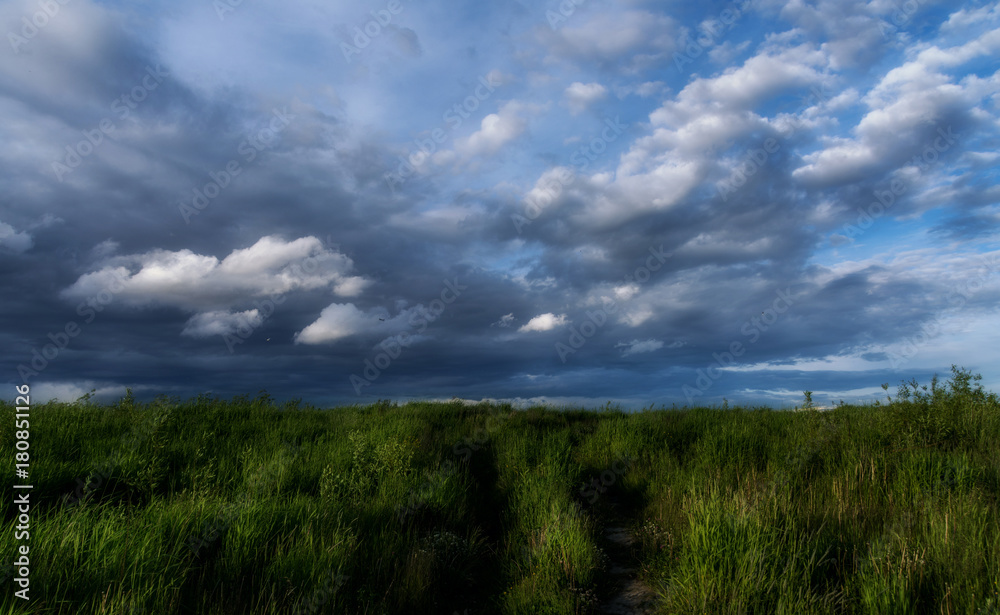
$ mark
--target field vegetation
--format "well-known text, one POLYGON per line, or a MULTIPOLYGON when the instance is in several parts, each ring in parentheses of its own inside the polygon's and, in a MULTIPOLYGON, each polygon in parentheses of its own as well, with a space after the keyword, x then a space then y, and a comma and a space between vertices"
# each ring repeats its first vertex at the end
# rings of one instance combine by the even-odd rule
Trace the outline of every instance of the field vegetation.
MULTIPOLYGON (((31 602, 14 599, 10 565, 3 569, 2 612, 49 614, 181 614, 458 613, 549 614, 600 613, 622 588, 623 576, 611 574, 615 565, 634 568, 628 581, 645 587, 653 598, 649 613, 792 613, 1000 615, 1000 402, 967 371, 956 367, 947 383, 904 383, 875 403, 817 410, 808 396, 795 412, 746 407, 590 411, 453 402, 318 409, 296 402, 277 404, 268 396, 138 402, 130 395, 108 406, 86 400, 33 406, 31 413, 31 602), (607 529, 625 527, 631 538, 626 555, 609 543, 607 529)), ((0 544, 8 564, 16 547, 14 507, 7 505, 0 544)), ((0 424, 7 459, 13 458, 13 419, 0 424)), ((14 499, 11 478, 2 487, 6 503, 14 499)))

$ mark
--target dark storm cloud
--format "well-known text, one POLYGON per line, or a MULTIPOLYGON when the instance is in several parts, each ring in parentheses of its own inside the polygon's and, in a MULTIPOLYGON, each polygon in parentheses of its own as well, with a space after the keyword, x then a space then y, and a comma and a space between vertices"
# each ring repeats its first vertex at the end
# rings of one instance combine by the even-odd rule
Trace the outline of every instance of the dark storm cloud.
MULTIPOLYGON (((410 397, 686 401, 681 390, 739 342, 746 352, 697 396, 698 402, 740 398, 782 402, 810 387, 828 396, 878 385, 901 344, 953 307, 955 281, 977 275, 974 254, 958 259, 947 242, 961 238, 983 255, 995 250, 996 192, 993 174, 995 75, 962 73, 959 67, 996 47, 995 35, 980 27, 960 49, 929 37, 907 54, 878 32, 879 15, 863 3, 785 7, 772 31, 749 17, 725 41, 754 40, 747 58, 716 68, 721 52, 680 73, 671 59, 681 36, 721 10, 669 14, 657 7, 586 7, 555 26, 515 5, 502 10, 499 34, 477 20, 499 16, 412 7, 347 64, 326 31, 352 31, 357 16, 312 15, 316 23, 281 23, 296 35, 274 46, 274 16, 245 5, 223 19, 185 2, 168 18, 170 36, 140 37, 134 25, 146 9, 112 9, 80 0, 17 53, 0 54, 0 111, 5 119, 0 202, 0 282, 9 293, 0 310, 5 369, 15 383, 30 369, 32 382, 64 394, 93 386, 111 395, 130 385, 144 395, 239 394, 266 388, 276 395, 326 402, 410 397), (384 177, 439 126, 448 128, 414 176, 390 190, 384 177), (444 119, 489 73, 500 80, 456 126, 444 119), (918 238, 897 234, 897 226, 931 212, 918 238), (892 205, 871 209, 895 184, 892 205), (592 147, 589 165, 569 153, 592 147)), ((997 294, 992 274, 950 314, 980 326, 997 294)), ((20 3, 2 15, 11 24, 35 5, 20 3)))

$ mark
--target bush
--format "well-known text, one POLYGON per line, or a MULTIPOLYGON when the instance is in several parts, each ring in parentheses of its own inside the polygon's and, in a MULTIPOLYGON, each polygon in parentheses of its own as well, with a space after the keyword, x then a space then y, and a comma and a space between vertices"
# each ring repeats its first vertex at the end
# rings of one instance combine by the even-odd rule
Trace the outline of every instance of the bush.
POLYGON ((915 378, 909 382, 902 382, 898 387, 896 401, 890 400, 889 407, 895 420, 897 431, 904 435, 909 446, 925 446, 940 445, 945 448, 951 448, 966 435, 971 425, 991 411, 995 415, 999 405, 996 393, 986 393, 979 383, 982 376, 952 365, 952 379, 943 386, 939 385, 937 375, 933 376, 929 390, 927 385, 920 386, 915 378))

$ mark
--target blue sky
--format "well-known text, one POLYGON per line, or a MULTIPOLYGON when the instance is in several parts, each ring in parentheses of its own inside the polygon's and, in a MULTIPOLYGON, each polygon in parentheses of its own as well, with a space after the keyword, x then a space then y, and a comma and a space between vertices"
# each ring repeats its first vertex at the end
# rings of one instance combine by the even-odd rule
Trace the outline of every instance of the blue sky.
POLYGON ((13 1, 0 8, 6 44, 0 52, 0 272, 6 293, 0 312, 4 372, 10 385, 29 383, 39 398, 73 399, 92 389, 110 399, 131 388, 140 396, 257 393, 327 404, 385 399, 501 399, 595 406, 610 400, 628 406, 739 403, 794 405, 808 388, 820 404, 873 399, 883 384, 947 374, 953 363, 983 374, 986 386, 1000 389, 1000 260, 997 170, 1000 121, 1000 9, 996 3, 845 1, 486 3, 192 1, 128 3, 68 0, 63 4, 13 1))

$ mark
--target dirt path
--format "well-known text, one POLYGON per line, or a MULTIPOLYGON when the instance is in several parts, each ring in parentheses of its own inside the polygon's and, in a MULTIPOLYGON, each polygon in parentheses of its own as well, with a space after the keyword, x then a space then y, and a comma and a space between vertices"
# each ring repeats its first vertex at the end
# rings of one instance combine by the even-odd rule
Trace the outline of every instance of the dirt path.
POLYGON ((636 555, 638 548, 636 538, 627 525, 628 520, 621 513, 622 506, 617 502, 610 502, 610 508, 612 513, 603 529, 605 542, 604 547, 609 558, 609 583, 612 597, 599 605, 599 612, 611 615, 645 615, 653 613, 657 598, 652 589, 638 579, 639 565, 636 555))

